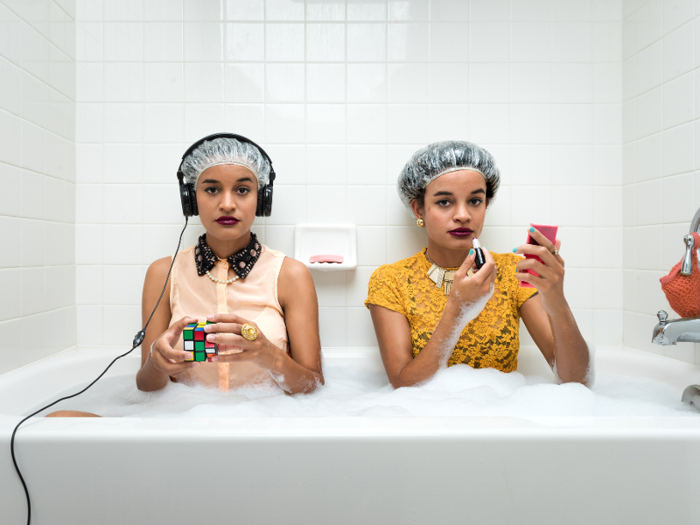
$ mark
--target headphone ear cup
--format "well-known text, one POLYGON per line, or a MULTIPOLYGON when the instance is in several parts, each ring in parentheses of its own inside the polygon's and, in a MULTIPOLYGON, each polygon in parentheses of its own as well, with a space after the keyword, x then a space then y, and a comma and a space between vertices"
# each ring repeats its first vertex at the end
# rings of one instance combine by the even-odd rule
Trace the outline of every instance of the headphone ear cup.
POLYGON ((272 206, 272 202, 273 188, 271 185, 267 185, 260 190, 257 205, 256 216, 265 217, 269 217, 271 214, 272 206))
POLYGON ((194 191, 193 185, 185 183, 181 183, 179 187, 180 189, 180 195, 183 215, 187 217, 194 216, 198 215, 198 209, 196 201, 196 197, 194 191))
POLYGON ((270 185, 266 187, 264 206, 265 206, 264 211, 263 209, 264 216, 269 217, 272 211, 273 191, 273 187, 274 186, 270 185))
POLYGON ((191 215, 194 216, 199 216, 198 210, 198 206, 196 198, 196 192, 193 184, 188 184, 189 190, 190 203, 191 215))

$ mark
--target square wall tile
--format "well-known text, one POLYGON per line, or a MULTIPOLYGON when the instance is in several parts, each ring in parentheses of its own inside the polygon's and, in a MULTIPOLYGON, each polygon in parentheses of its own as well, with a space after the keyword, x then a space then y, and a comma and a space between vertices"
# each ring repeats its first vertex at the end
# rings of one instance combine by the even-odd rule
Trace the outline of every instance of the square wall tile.
POLYGON ((344 62, 346 57, 346 38, 345 25, 341 24, 324 24, 310 23, 306 25, 305 45, 306 43, 306 60, 310 62, 344 62))
POLYGON ((385 24, 352 24, 347 26, 347 58, 348 62, 380 62, 386 60, 387 32, 385 24))
POLYGON ((486 22, 470 23, 470 44, 469 48, 471 62, 508 62, 510 58, 510 25, 506 23, 486 22))
POLYGON ((284 24, 268 23, 265 27, 266 42, 265 43, 265 56, 267 61, 281 61, 285 62, 296 61, 303 61, 305 53, 304 46, 304 24, 284 24))
POLYGON ((689 172, 694 169, 695 137, 695 127, 692 122, 668 130, 663 133, 663 156, 664 162, 663 171, 664 175, 670 175, 681 173, 689 172))
POLYGON ((223 60, 223 40, 224 24, 216 22, 186 22, 184 25, 184 60, 187 62, 219 62, 223 60))
POLYGON ((261 23, 238 23, 232 24, 230 23, 225 25, 225 43, 224 56, 226 61, 260 61, 264 60, 265 54, 265 26, 261 23))
POLYGON ((465 23, 431 23, 429 29, 429 50, 430 54, 429 58, 431 63, 446 62, 450 62, 457 58, 469 56, 469 25, 465 23))

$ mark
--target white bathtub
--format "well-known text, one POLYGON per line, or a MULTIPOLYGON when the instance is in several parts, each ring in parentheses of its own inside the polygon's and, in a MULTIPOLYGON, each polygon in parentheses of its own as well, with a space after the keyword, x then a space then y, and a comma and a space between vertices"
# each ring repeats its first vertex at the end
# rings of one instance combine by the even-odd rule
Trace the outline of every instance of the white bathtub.
MULTIPOLYGON (((700 474, 700 417, 632 418, 369 418, 349 418, 106 418, 56 419, 34 418, 20 429, 16 444, 17 457, 31 491, 34 525, 234 523, 238 524, 487 524, 699 524, 700 500, 696 487, 700 474)), ((22 413, 58 392, 96 376, 117 352, 113 350, 73 350, 0 376, 0 438, 4 444, 0 458, 0 520, 3 525, 26 523, 25 499, 9 455, 10 433, 22 413)), ((687 385, 700 382, 698 367, 627 348, 599 348, 596 361, 598 371, 653 378, 668 383, 681 392, 687 385)), ((370 368, 381 367, 376 350, 327 350, 326 367, 349 363, 370 368)), ((522 350, 519 370, 526 374, 548 372, 542 358, 533 350, 522 350)), ((133 374, 139 364, 136 355, 115 365, 112 374, 133 374)))

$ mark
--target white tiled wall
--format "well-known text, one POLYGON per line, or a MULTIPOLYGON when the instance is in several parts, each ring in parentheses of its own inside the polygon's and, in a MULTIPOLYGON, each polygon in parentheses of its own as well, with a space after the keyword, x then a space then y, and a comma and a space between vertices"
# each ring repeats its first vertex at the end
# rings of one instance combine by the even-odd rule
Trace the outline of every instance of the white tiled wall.
POLYGON ((654 314, 662 308, 671 312, 658 282, 682 258, 684 251, 683 236, 688 233, 689 224, 700 204, 700 157, 697 152, 700 138, 700 51, 700 4, 692 1, 672 0, 650 0, 646 2, 625 1, 623 29, 623 154, 624 294, 624 340, 626 344, 679 359, 700 364, 700 351, 692 344, 664 347, 651 344, 651 331, 657 320, 654 314))
MULTIPOLYGON (((175 0, 77 0, 77 197, 76 235, 78 343, 127 346, 139 324, 141 279, 149 262, 173 252, 181 223, 175 174, 180 156, 189 143, 212 131, 229 130, 258 140, 272 156, 278 174, 273 215, 255 227, 266 244, 292 255, 294 225, 301 222, 357 223, 360 266, 356 272, 315 275, 321 306, 322 343, 326 346, 375 345, 373 329, 363 302, 369 277, 376 266, 412 255, 425 244, 424 234, 401 204, 393 187, 397 174, 412 152, 429 142, 444 139, 469 139, 491 150, 503 171, 503 186, 488 215, 483 241, 493 251, 507 251, 524 241, 529 222, 559 223, 567 269, 567 296, 587 337, 603 344, 622 341, 622 0, 429 0, 421 1, 175 0)), ((201 230, 190 226, 186 241, 192 243, 201 230)))
POLYGON ((0 0, 0 353, 0 374, 76 344, 75 269, 75 2, 68 0, 0 0))

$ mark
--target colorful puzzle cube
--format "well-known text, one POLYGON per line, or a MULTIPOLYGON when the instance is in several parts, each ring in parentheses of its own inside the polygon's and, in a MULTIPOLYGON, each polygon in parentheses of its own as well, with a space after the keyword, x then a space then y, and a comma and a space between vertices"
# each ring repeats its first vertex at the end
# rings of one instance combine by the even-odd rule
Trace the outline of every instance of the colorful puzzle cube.
POLYGON ((204 330, 204 326, 215 323, 208 322, 192 323, 186 326, 183 331, 184 350, 193 353, 193 359, 185 359, 186 362, 195 362, 205 361, 213 356, 218 355, 218 345, 206 340, 206 333, 204 330))

